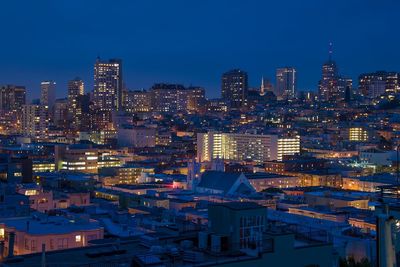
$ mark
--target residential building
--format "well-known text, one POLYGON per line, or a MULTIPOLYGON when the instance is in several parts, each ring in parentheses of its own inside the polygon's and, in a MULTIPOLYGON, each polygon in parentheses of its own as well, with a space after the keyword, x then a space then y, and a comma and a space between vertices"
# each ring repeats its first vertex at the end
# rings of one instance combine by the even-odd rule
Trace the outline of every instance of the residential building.
POLYGON ((93 100, 95 107, 101 111, 109 112, 122 110, 123 99, 122 60, 118 59, 111 59, 107 61, 102 60, 98 57, 94 66, 94 83, 93 100))

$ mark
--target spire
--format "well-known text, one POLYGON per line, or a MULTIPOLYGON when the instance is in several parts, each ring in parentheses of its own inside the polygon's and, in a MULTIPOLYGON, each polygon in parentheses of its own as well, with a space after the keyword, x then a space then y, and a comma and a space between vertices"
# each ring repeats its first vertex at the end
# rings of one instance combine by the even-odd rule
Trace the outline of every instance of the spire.
POLYGON ((331 41, 329 44, 329 61, 332 61, 333 48, 333 44, 331 41))
POLYGON ((260 91, 260 95, 264 95, 265 94, 264 79, 262 75, 261 84, 260 91))

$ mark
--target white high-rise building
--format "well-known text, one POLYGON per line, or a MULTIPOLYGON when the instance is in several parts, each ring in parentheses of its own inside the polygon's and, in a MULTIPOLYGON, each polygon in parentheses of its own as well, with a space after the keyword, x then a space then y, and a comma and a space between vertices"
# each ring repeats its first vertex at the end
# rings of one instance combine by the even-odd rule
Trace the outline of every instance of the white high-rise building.
POLYGON ((274 160, 282 160, 283 156, 288 155, 292 155, 300 153, 300 137, 298 136, 287 138, 280 137, 277 135, 266 135, 248 134, 228 133, 211 132, 207 133, 197 133, 197 159, 201 162, 209 162, 216 158, 232 161, 240 161, 251 160, 257 162, 262 162, 274 160))

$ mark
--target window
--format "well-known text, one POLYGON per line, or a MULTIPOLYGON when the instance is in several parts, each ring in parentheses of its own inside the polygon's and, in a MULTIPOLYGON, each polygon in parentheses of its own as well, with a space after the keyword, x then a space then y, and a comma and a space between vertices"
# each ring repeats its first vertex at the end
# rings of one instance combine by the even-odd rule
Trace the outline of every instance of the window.
POLYGON ((76 235, 75 238, 76 243, 77 242, 81 242, 81 235, 76 235))
POLYGON ((64 249, 68 248, 68 239, 66 238, 59 238, 58 241, 58 249, 64 249))
POLYGON ((31 240, 31 251, 36 251, 36 240, 31 240))

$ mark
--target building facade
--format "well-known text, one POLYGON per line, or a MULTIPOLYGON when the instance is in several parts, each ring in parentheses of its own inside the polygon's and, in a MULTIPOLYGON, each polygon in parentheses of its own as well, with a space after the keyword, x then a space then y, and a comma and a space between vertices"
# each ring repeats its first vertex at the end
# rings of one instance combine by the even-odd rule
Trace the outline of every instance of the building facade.
POLYGON ((221 87, 222 99, 229 103, 230 108, 236 109, 240 108, 246 105, 246 101, 248 92, 248 77, 247 73, 239 69, 235 69, 222 74, 222 83, 221 87))
POLYGON ((102 111, 117 111, 122 109, 123 98, 122 67, 122 61, 119 59, 111 59, 107 61, 103 61, 98 57, 94 66, 94 84, 93 101, 96 108, 102 111))
POLYGON ((31 137, 35 139, 44 139, 48 137, 48 126, 49 122, 48 117, 48 110, 46 106, 33 104, 24 105, 22 109, 22 133, 26 136, 31 137))
POLYGON ((210 132, 206 133, 197 133, 197 159, 201 162, 208 162, 218 158, 230 161, 241 161, 252 160, 259 163, 271 160, 282 160, 284 155, 292 155, 300 153, 300 137, 298 136, 288 138, 280 137, 277 135, 265 135, 247 134, 227 133, 210 132))
POLYGON ((41 82, 41 93, 40 104, 49 108, 51 111, 55 103, 56 97, 56 82, 52 81, 45 81, 41 82))
POLYGON ((292 99, 296 97, 297 88, 296 87, 296 69, 292 67, 285 67, 283 68, 278 68, 276 71, 276 84, 274 93, 278 98, 279 99, 292 99))

